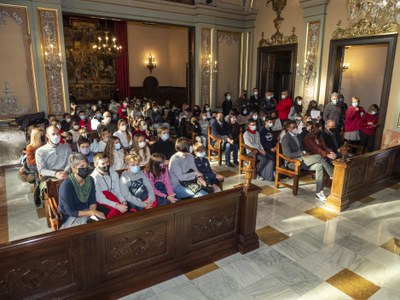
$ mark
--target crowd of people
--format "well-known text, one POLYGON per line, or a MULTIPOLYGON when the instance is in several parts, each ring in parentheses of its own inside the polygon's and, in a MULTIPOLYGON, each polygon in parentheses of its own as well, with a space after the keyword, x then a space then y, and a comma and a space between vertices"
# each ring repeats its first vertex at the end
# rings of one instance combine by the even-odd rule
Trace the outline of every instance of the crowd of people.
POLYGON ((379 106, 373 105, 366 112, 360 105, 360 99, 353 97, 348 108, 342 95, 332 93, 330 102, 321 110, 316 101, 310 101, 307 108, 300 95, 290 100, 288 91, 283 91, 278 100, 270 90, 262 98, 258 94, 258 89, 254 89, 250 96, 244 91, 237 101, 233 102, 231 93, 226 92, 221 111, 212 111, 208 103, 201 107, 195 104, 192 110, 187 103, 181 108, 167 100, 164 106, 148 99, 125 99, 121 101, 113 100, 107 105, 101 101, 84 107, 72 102, 70 112, 64 114, 62 121, 49 114, 47 129, 35 128, 31 129, 26 160, 27 168, 38 174, 42 182, 49 178, 63 180, 59 192, 59 208, 63 216, 63 228, 86 223, 89 218, 109 218, 123 214, 165 205, 184 199, 221 191, 220 185, 224 178, 212 170, 207 155, 207 136, 209 127, 212 134, 223 141, 219 146, 224 150, 226 166, 233 168, 238 165, 239 137, 243 132, 243 142, 254 150, 247 150, 247 156, 256 155, 258 180, 275 181, 276 144, 280 140, 284 156, 302 161, 301 169, 316 170, 316 198, 325 202, 324 187, 324 176, 332 177, 333 170, 332 161, 340 156, 340 148, 344 139, 359 144, 367 151, 373 151, 375 131, 378 123, 379 106))

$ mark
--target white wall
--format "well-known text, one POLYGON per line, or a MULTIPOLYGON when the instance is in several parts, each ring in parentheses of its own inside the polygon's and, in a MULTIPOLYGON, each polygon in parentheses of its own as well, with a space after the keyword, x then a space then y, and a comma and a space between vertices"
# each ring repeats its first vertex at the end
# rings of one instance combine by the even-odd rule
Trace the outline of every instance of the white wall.
POLYGON ((186 87, 186 64, 188 61, 188 29, 183 27, 165 26, 161 25, 151 26, 140 23, 128 22, 128 29, 129 64, 130 86, 138 87, 143 85, 143 81, 146 77, 151 75, 157 78, 160 86, 186 87), (150 73, 146 66, 149 53, 156 58, 157 67, 150 73))
POLYGON ((376 104, 380 106, 381 97, 387 53, 387 45, 368 45, 366 46, 354 46, 350 47, 345 50, 344 62, 349 63, 349 69, 343 72, 342 78, 341 93, 344 95, 347 102, 351 102, 351 97, 356 96, 360 98, 362 106, 366 109, 372 104, 376 104))

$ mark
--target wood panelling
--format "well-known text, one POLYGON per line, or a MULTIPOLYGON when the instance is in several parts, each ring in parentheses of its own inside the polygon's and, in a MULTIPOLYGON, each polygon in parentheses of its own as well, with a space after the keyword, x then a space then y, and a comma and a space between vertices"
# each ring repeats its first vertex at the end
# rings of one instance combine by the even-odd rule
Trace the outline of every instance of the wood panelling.
POLYGON ((345 209, 353 202, 363 198, 368 195, 386 187, 385 183, 393 181, 395 179, 399 180, 400 172, 400 146, 393 147, 350 158, 345 161, 339 160, 333 161, 334 169, 332 187, 331 192, 327 199, 327 205, 337 211, 341 211, 345 209))
POLYGON ((171 99, 171 103, 176 104, 180 107, 184 103, 188 103, 188 91, 186 87, 169 87, 161 86, 154 90, 152 95, 148 95, 143 87, 130 87, 130 92, 131 98, 136 97, 141 98, 145 97, 149 98, 149 96, 153 100, 157 101, 157 103, 163 105, 167 99, 171 99))
POLYGON ((244 253, 258 248, 259 244, 255 229, 257 206, 257 197, 261 189, 251 184, 247 190, 240 187, 194 199, 186 200, 170 205, 146 211, 121 216, 116 218, 50 233, 6 244, 0 247, 0 299, 28 299, 38 298, 53 299, 57 298, 82 299, 116 298, 187 272, 239 251, 244 253))

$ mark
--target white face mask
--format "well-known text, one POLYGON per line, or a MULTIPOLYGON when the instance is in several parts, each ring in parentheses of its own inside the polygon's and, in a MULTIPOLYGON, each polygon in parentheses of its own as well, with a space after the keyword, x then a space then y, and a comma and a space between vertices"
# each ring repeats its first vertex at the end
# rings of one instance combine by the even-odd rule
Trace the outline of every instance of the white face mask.
POLYGON ((61 137, 60 135, 52 135, 50 138, 51 143, 57 145, 60 143, 61 137))
POLYGON ((258 92, 256 90, 254 93, 254 96, 258 96, 258 92))
POLYGON ((270 96, 265 97, 269 100, 273 97, 270 96))
POLYGON ((335 105, 337 105, 338 101, 337 99, 331 99, 332 103, 335 105))
POLYGON ((73 128, 74 130, 78 130, 79 129, 79 125, 74 125, 73 128))
POLYGON ((358 107, 358 102, 352 102, 352 106, 354 107, 358 107))
POLYGON ((126 125, 121 125, 120 128, 121 131, 126 131, 127 127, 126 125))
POLYGON ((227 100, 231 100, 231 96, 229 95, 227 96, 226 97, 227 100))
POLYGON ((281 98, 282 99, 286 99, 286 95, 283 95, 282 93, 281 98))
POLYGON ((269 128, 273 127, 273 123, 272 122, 268 122, 268 126, 269 128))
POLYGON ((293 135, 297 135, 298 133, 298 129, 297 128, 295 129, 291 132, 293 135))
POLYGON ((142 128, 143 131, 147 130, 147 124, 145 125, 143 125, 142 128))
POLYGON ((376 111, 372 111, 371 114, 372 115, 376 115, 378 113, 376 111))
POLYGON ((110 123, 111 119, 111 117, 104 117, 103 122, 106 124, 110 123))
POLYGON ((89 154, 90 150, 90 148, 81 148, 80 150, 82 154, 87 155, 89 154))
POLYGON ((146 142, 144 141, 140 142, 138 144, 140 148, 144 148, 146 146, 146 142))
POLYGON ((189 148, 189 153, 192 153, 193 151, 193 147, 191 145, 189 148))
POLYGON ((205 120, 207 119, 207 116, 203 115, 205 116, 202 116, 202 119, 205 120))
POLYGON ((299 106, 302 105, 302 101, 297 101, 297 103, 299 106))
POLYGON ((258 116, 259 115, 254 115, 251 117, 255 120, 257 120, 258 116))

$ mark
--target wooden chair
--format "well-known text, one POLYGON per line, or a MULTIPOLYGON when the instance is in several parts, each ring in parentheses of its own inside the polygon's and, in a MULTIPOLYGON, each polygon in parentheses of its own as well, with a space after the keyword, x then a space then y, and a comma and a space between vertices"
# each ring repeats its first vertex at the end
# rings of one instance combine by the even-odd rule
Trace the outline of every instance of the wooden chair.
POLYGON ((212 161, 212 157, 211 155, 212 151, 215 151, 217 154, 219 167, 220 166, 222 165, 222 150, 223 140, 212 135, 210 125, 208 128, 208 158, 210 162, 212 161))
POLYGON ((301 162, 295 159, 291 159, 283 155, 280 143, 278 139, 276 150, 276 166, 275 183, 275 187, 278 188, 282 185, 288 188, 292 189, 293 195, 297 195, 298 191, 299 181, 300 177, 303 176, 309 175, 314 173, 314 171, 300 170, 301 162), (285 182, 280 181, 280 175, 285 175, 289 177, 293 178, 293 186, 285 182), (285 162, 294 164, 294 170, 289 169, 285 166, 285 162))
POLYGON ((46 219, 49 227, 54 231, 58 230, 62 223, 62 214, 58 211, 59 197, 59 189, 63 181, 64 180, 60 180, 54 181, 49 178, 46 182, 46 189, 47 197, 44 201, 44 206, 46 219))
POLYGON ((239 175, 240 173, 241 175, 244 170, 244 168, 243 163, 246 162, 251 165, 251 166, 253 170, 252 175, 252 179, 256 179, 257 175, 256 169, 257 159, 258 150, 249 146, 244 143, 243 138, 243 134, 241 130, 239 137, 239 175), (254 156, 250 157, 247 154, 247 150, 252 152, 254 156))

